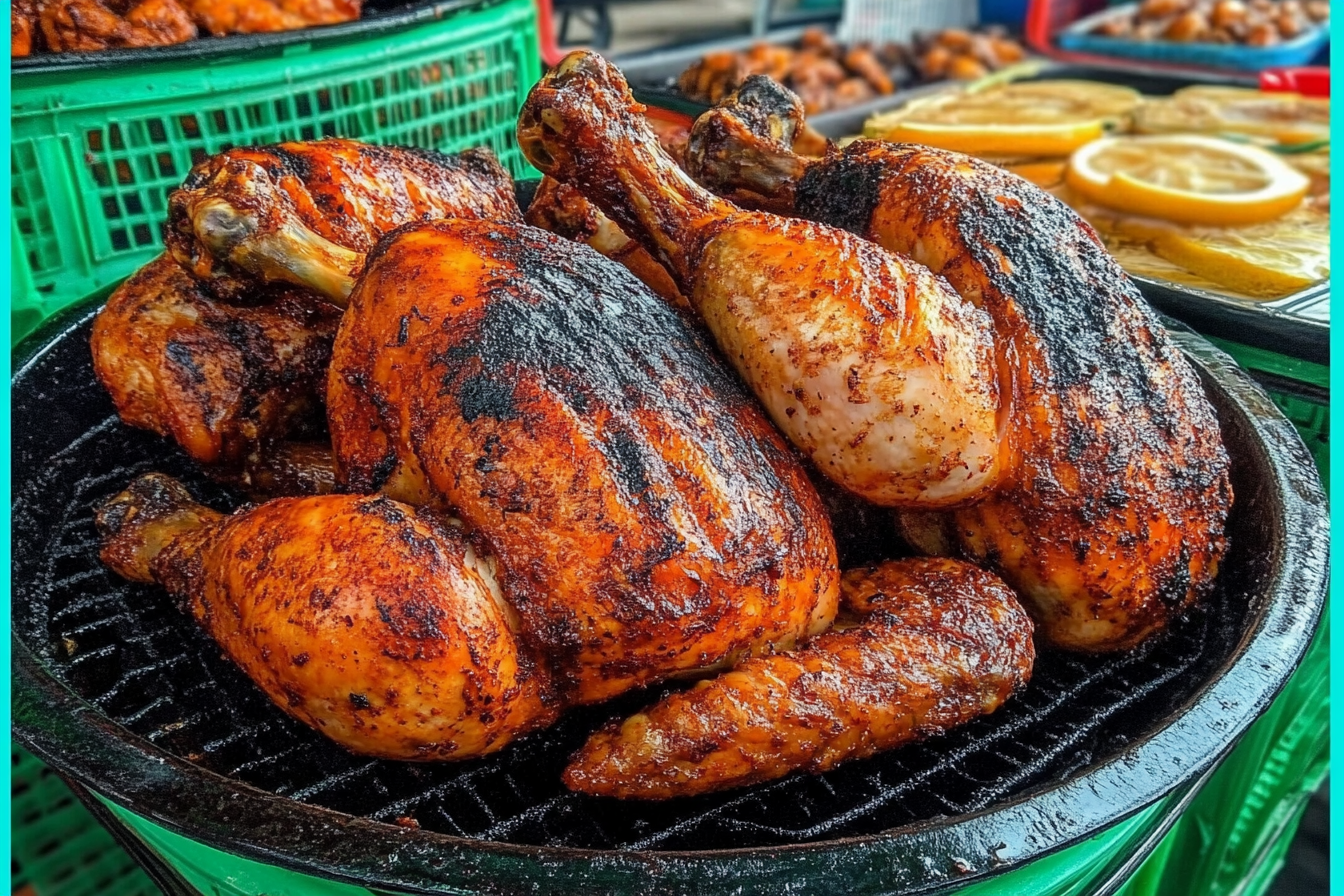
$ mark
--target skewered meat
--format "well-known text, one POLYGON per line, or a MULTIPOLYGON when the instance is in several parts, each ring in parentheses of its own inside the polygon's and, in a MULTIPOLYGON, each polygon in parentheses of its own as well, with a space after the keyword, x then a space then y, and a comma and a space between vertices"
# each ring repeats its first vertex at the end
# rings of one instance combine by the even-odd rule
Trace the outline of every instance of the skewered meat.
POLYGON ((227 517, 195 503, 181 485, 167 477, 151 473, 101 507, 97 523, 105 541, 102 559, 128 579, 160 582, 281 709, 358 753, 401 760, 444 760, 491 753, 528 730, 548 724, 558 713, 545 670, 520 649, 516 617, 503 601, 491 559, 443 517, 380 497, 334 496, 281 499, 227 517))
POLYGON ((206 465, 235 470, 266 443, 287 436, 306 418, 321 418, 327 368, 340 310, 296 288, 272 290, 252 306, 225 303, 208 296, 188 273, 166 254, 147 265, 115 291, 94 322, 91 343, 95 373, 108 390, 123 421, 175 440, 191 458, 206 465))
POLYGON ((351 297, 334 349, 328 391, 329 420, 341 481, 350 491, 383 493, 411 504, 445 504, 488 541, 529 645, 554 666, 568 702, 592 702, 676 674, 729 665, 744 655, 784 647, 829 625, 835 611, 838 586, 834 544, 818 497, 786 444, 691 327, 623 268, 587 247, 526 226, 457 220, 406 227, 379 244, 351 297))
POLYGON ((667 302, 680 309, 690 312, 690 305, 660 263, 635 241, 629 239, 610 219, 585 199, 579 191, 546 176, 539 185, 525 216, 528 223, 569 239, 586 243, 604 255, 622 264, 667 302))
POLYGON ((188 11, 179 0, 142 0, 138 4, 120 0, 38 0, 39 19, 46 47, 55 52, 103 50, 113 48, 161 46, 179 43, 197 37, 197 28, 188 11))
POLYGON ((511 178, 488 149, 473 149, 454 156, 412 148, 376 146, 343 139, 228 150, 199 164, 170 199, 167 246, 177 260, 218 294, 227 296, 251 289, 260 281, 303 285, 339 304, 343 305, 366 253, 382 235, 400 225, 417 220, 457 217, 504 221, 521 221, 511 178))
POLYGON ((645 126, 621 74, 595 53, 575 52, 533 88, 520 117, 519 142, 534 166, 574 187, 660 260, 706 323, 722 351, 756 393, 774 421, 825 475, 874 502, 909 507, 947 507, 980 497, 996 484, 1000 472, 999 401, 988 318, 922 267, 841 230, 769 214, 743 211, 703 190, 669 161, 645 126))
POLYGON ((927 265, 994 318, 999 369, 1014 410, 1005 436, 1018 461, 995 496, 946 516, 904 515, 906 533, 927 553, 958 554, 997 571, 1028 600, 1048 642, 1075 649, 1102 650, 1132 647, 1209 589, 1225 546, 1224 529, 1232 497, 1218 423, 1197 379, 1145 302, 1087 225, 1064 204, 1021 179, 967 156, 916 146, 860 141, 816 163, 789 153, 787 140, 803 110, 784 90, 766 79, 752 79, 732 101, 700 118, 693 131, 689 168, 702 182, 741 201, 843 227, 927 265))
POLYGON ((732 671, 664 699, 643 712, 594 734, 572 759, 563 776, 571 789, 604 796, 662 799, 692 795, 769 780, 800 769, 815 773, 948 729, 994 711, 1029 679, 1034 659, 1031 622, 1008 587, 991 574, 954 560, 914 559, 847 571, 841 583, 844 608, 862 619, 856 625, 823 634, 795 652, 748 660, 732 671))

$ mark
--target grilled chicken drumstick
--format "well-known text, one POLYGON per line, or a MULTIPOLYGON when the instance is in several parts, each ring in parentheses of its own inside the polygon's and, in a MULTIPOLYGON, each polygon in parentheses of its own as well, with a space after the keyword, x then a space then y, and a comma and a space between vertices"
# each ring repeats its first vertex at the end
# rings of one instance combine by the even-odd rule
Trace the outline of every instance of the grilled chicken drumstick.
POLYGON ((545 670, 520 648, 516 618, 502 598, 492 561, 444 517, 379 497, 332 496, 280 499, 228 516, 196 504, 179 482, 150 473, 107 502, 97 513, 105 562, 128 579, 160 582, 282 710, 357 753, 400 760, 447 760, 493 752, 528 730, 551 723, 558 711, 545 670))
POLYGON ((725 674, 668 697, 643 712, 596 733, 572 759, 563 776, 569 788, 596 795, 652 799, 688 796, 775 779, 798 769, 816 773, 953 727, 994 711, 1029 680, 1034 658, 1031 621, 1007 586, 995 576, 958 560, 912 559, 846 571, 842 580, 842 606, 861 620, 851 628, 838 627, 792 652, 749 660, 725 674))
POLYGON ((529 645, 552 664, 570 702, 591 702, 674 675, 730 665, 745 654, 787 647, 830 624, 839 598, 835 548, 820 501, 792 451, 694 330, 625 269, 583 245, 525 225, 452 220, 403 228, 378 245, 352 295, 333 352, 328 391, 329 422, 342 483, 353 492, 381 491, 406 503, 448 506, 490 544, 529 645))
POLYGON ((544 172, 575 187, 662 262, 778 426, 829 477, 873 502, 896 506, 928 508, 956 505, 987 493, 1000 474, 999 401, 988 318, 923 268, 842 230, 759 212, 744 212, 695 184, 661 151, 620 73, 599 56, 582 51, 570 54, 532 90, 519 119, 519 140, 528 158, 544 172))
POLYGON ((1000 371, 1014 410, 1005 435, 1016 459, 995 496, 945 515, 902 514, 905 531, 927 553, 959 555, 997 571, 1029 602, 1046 640, 1057 646, 1094 651, 1129 648, 1157 630, 1210 587, 1225 547, 1225 524, 1232 499, 1228 464, 1217 421, 1196 376, 1127 276, 1110 257, 1091 228, 1063 203, 1016 176, 974 158, 931 148, 863 140, 816 162, 793 154, 788 144, 803 115, 797 99, 769 79, 751 78, 723 106, 700 117, 693 130, 687 168, 703 183, 744 203, 839 226, 927 265, 993 317, 1000 371))
POLYGON ((454 217, 501 221, 521 221, 511 178, 488 149, 474 149, 451 156, 429 150, 371 145, 343 139, 228 150, 197 166, 170 199, 167 245, 174 257, 218 294, 230 295, 253 288, 257 282, 298 284, 343 306, 366 253, 383 234, 410 221, 454 217))

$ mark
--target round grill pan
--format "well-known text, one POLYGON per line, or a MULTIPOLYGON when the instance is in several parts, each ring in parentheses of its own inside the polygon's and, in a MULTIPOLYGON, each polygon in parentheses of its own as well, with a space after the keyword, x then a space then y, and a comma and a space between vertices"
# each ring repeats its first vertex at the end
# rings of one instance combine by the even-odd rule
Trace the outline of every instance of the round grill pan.
POLYGON ((933 739, 817 776, 800 775, 738 791, 660 804, 624 803, 568 793, 558 779, 565 760, 597 724, 653 700, 645 693, 572 713, 555 726, 480 761, 430 766, 375 761, 352 756, 279 712, 157 588, 126 584, 99 564, 91 508, 144 470, 168 471, 221 509, 237 500, 205 479, 167 442, 121 425, 92 373, 87 341, 97 298, 52 320, 20 348, 13 373, 13 705, 16 736, 58 770, 146 818, 220 849, 311 873, 401 892, 506 894, 532 892, 912 894, 999 873, 1077 841, 1165 796, 1188 788, 1223 755, 1278 691, 1302 655, 1319 618, 1327 582, 1328 531, 1325 501, 1313 463, 1289 422, 1231 360, 1191 333, 1175 334, 1204 379, 1234 461, 1231 545, 1215 594, 1163 637, 1128 655, 1101 659, 1047 652, 1028 689, 993 716, 933 739))

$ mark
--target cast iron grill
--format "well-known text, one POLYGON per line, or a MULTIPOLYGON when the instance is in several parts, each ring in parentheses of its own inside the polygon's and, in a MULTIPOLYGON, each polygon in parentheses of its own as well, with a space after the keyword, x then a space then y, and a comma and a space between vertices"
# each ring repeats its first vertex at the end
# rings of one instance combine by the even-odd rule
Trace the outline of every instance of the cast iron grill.
POLYGON ((111 719, 165 751, 229 778, 289 798, 360 817, 466 838, 555 847, 662 851, 774 846, 872 834, 914 822, 967 815, 1059 782, 1151 735, 1181 709, 1238 648, 1259 609, 1249 597, 1263 591, 1264 558, 1236 546, 1262 544, 1267 489, 1240 455, 1232 477, 1238 500, 1232 524, 1232 545, 1216 594, 1163 637, 1133 653, 1105 659, 1050 653, 1040 657, 1031 686, 998 713, 956 731, 818 776, 797 775, 750 789, 661 804, 624 803, 571 794, 558 779, 567 756, 606 718, 631 712, 657 696, 646 692, 569 714, 555 726, 480 761, 430 766, 362 759, 347 753, 278 710, 157 587, 128 584, 101 567, 92 520, 93 507, 139 474, 153 469, 179 476, 200 498, 224 510, 237 498, 209 481, 168 442, 121 425, 91 372, 87 319, 34 363, 25 376, 45 386, 40 393, 15 392, 16 420, 43 420, 46 426, 16 443, 13 511, 15 632, 57 678, 111 719))

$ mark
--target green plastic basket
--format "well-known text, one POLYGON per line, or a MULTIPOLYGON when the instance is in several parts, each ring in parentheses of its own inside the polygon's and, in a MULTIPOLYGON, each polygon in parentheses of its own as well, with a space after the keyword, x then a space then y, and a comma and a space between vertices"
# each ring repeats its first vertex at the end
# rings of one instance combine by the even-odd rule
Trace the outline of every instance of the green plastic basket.
POLYGON ((93 817, 55 773, 21 747, 11 743, 11 866, 12 892, 29 886, 37 896, 160 896, 160 890, 93 817))
POLYGON ((12 323, 15 342, 49 315, 106 284, 126 276, 159 252, 167 198, 196 162, 231 146, 336 136, 454 151, 480 145, 489 146, 516 175, 529 170, 516 144, 515 123, 527 90, 541 76, 534 0, 505 0, 481 4, 396 32, 313 40, 216 59, 178 60, 106 70, 23 72, 12 82, 12 323))

